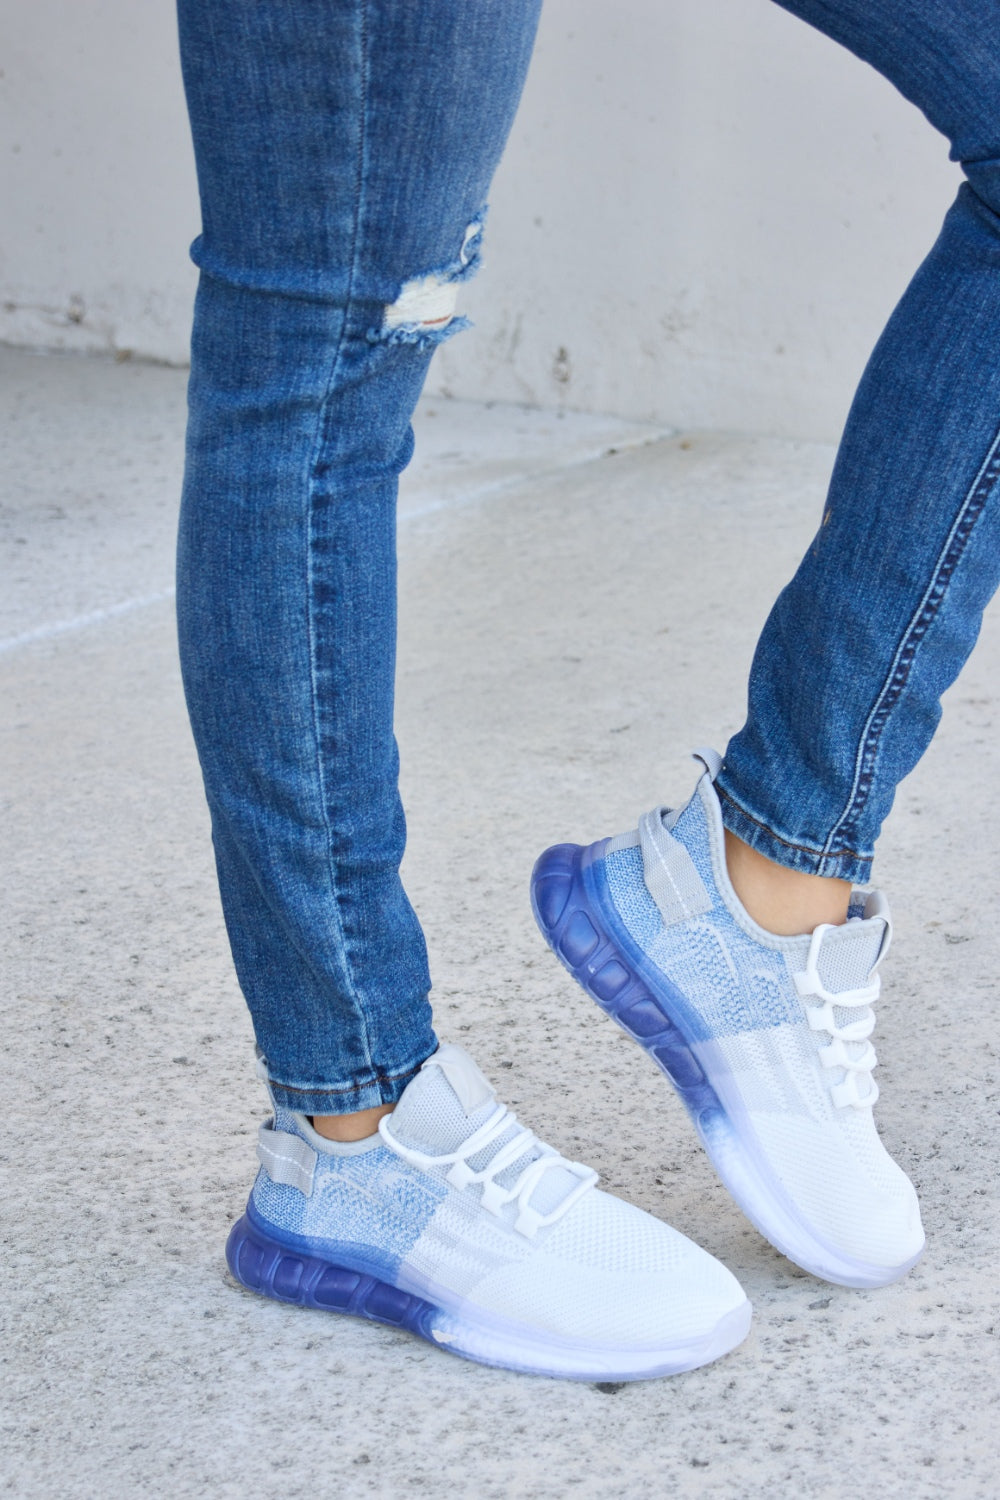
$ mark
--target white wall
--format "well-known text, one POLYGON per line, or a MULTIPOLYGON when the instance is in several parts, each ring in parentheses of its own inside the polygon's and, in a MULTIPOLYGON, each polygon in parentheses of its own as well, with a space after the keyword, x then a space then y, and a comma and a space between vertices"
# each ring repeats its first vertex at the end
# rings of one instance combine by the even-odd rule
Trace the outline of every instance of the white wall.
MULTIPOLYGON (((823 437, 835 436, 871 342, 933 236, 958 179, 942 139, 875 74, 765 0, 547 0, 539 45, 514 137, 494 189, 484 272, 464 296, 477 327, 438 354, 431 387, 462 395, 600 410, 673 423, 823 437)), ((194 275, 184 256, 199 225, 169 0, 0 0, 0 33, 6 38, 0 82, 0 340, 80 350, 121 349, 169 361, 183 361, 194 275)))
POLYGON ((185 361, 195 274, 187 259, 187 246, 198 230, 198 206, 179 70, 174 16, 171 0, 0 0, 0 293, 0 341, 88 351, 116 349, 176 362, 185 361))

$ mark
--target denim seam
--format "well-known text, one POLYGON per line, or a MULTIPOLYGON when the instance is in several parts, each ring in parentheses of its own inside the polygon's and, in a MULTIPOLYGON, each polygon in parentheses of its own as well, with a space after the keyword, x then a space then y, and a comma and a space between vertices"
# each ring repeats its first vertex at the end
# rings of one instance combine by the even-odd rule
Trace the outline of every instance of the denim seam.
POLYGON ((822 852, 825 857, 842 852, 833 848, 834 841, 863 811, 872 787, 881 738, 893 710, 906 687, 920 645, 938 614, 947 592, 948 585, 971 537, 973 530, 1000 475, 1000 435, 998 431, 944 542, 933 575, 900 641, 881 690, 866 720, 856 758, 854 777, 846 804, 833 826, 822 852))
MULTIPOLYGON (((350 259, 350 271, 341 326, 327 384, 317 417, 316 432, 308 466, 308 542, 306 556, 306 593, 314 740, 316 749, 316 766, 327 842, 329 883, 337 916, 338 934, 344 959, 343 968, 354 1004, 368 1067, 373 1067, 368 1020, 355 985, 348 952, 334 852, 334 831, 331 823, 324 766, 322 725, 318 713, 317 652, 314 601, 313 545, 315 472, 317 460, 322 449, 327 409, 334 394, 347 338, 358 270, 358 252, 365 173, 365 155, 367 146, 368 48, 368 2, 363 0, 358 9, 360 50, 360 101, 354 202, 355 206, 350 259)), ((321 1086, 311 1092, 357 1093, 359 1089, 326 1090, 321 1086)))
POLYGON ((307 1087, 289 1085, 269 1077, 268 1081, 271 1086, 287 1093, 315 1095, 315 1094, 336 1095, 358 1094, 369 1086, 395 1082, 402 1078, 415 1077, 423 1065, 424 1058, 421 1062, 397 1072, 389 1073, 373 1073, 371 1080, 342 1087, 319 1084, 307 1087))
MULTIPOLYGON (((720 798, 724 799, 749 821, 766 833, 777 842, 788 848, 811 855, 819 861, 829 852, 785 838, 777 833, 767 824, 752 814, 738 801, 721 786, 716 785, 716 791, 720 798)), ((870 857, 852 849, 839 849, 836 856, 846 855, 860 861, 867 861, 870 857)))

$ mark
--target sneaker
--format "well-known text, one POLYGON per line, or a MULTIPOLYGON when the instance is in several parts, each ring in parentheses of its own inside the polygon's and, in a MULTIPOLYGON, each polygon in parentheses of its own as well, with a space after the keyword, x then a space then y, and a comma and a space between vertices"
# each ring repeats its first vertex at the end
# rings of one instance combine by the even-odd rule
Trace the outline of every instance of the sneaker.
POLYGON ((690 802, 678 813, 661 807, 643 817, 636 831, 584 847, 559 845, 541 855, 532 876, 532 903, 539 926, 561 962, 606 1012, 653 1057, 680 1095, 718 1174, 747 1217, 774 1246, 799 1266, 824 1280, 855 1287, 875 1287, 897 1280, 918 1260, 925 1241, 913 1185, 884 1149, 873 1122, 875 1053, 868 1039, 875 1023, 871 1005, 880 993, 877 968, 892 935, 887 902, 879 892, 854 890, 847 923, 792 937, 774 936, 757 925, 739 902, 726 872, 722 815, 713 782, 721 763, 714 751, 698 753, 706 769, 690 802))
POLYGON ((305 1117, 280 1107, 259 1133, 260 1169, 244 1215, 229 1234, 228 1267, 243 1286, 281 1301, 355 1315, 409 1330, 440 1347, 478 1362, 529 1372, 587 1380, 631 1380, 679 1372, 710 1362, 736 1347, 748 1333, 752 1307, 728 1269, 676 1231, 641 1210, 595 1189, 596 1172, 565 1159, 518 1124, 465 1052, 443 1044, 418 1073, 374 1137, 346 1145, 320 1137, 305 1117))

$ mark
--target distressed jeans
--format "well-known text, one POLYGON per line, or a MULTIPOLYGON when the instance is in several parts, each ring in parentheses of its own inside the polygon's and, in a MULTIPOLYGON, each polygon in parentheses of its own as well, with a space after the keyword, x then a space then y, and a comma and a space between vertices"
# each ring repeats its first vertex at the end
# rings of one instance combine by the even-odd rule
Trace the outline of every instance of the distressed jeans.
MULTIPOLYGON (((203 230, 192 251, 201 272, 193 332, 188 449, 178 551, 178 618, 183 678, 208 799, 223 906, 237 970, 278 1102, 307 1113, 340 1113, 394 1101, 434 1047, 424 938, 398 877, 405 836, 393 726, 396 481, 412 450, 410 420, 435 344, 456 331, 455 288, 476 267, 487 191, 517 107, 537 22, 537 0, 179 0, 181 48, 202 200, 203 230)), ((747 723, 730 743, 718 784, 728 827, 772 859, 802 870, 864 881, 895 788, 925 750, 938 720, 940 696, 965 661, 1000 575, 1000 3, 996 0, 850 0, 846 2, 784 4, 876 66, 945 133, 967 176, 937 242, 898 306, 866 370, 848 421, 818 535, 767 622, 752 666, 747 723)))

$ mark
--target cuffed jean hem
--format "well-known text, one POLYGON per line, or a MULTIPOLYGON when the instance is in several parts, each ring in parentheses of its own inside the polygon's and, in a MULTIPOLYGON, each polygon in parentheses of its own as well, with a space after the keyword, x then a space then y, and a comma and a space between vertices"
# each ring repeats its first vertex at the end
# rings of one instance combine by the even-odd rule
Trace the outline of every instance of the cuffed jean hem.
POLYGON ((772 830, 766 823, 749 812, 736 801, 728 790, 717 782, 715 787, 719 797, 724 826, 743 842, 777 864, 804 873, 842 879, 858 885, 865 885, 870 880, 873 854, 864 855, 854 851, 827 853, 783 837, 772 830))
POLYGON ((424 1062, 438 1049, 437 1037, 432 1037, 430 1046, 420 1053, 418 1061, 398 1072, 375 1074, 366 1081, 342 1085, 295 1085, 285 1084, 268 1077, 269 1088, 276 1104, 300 1114, 312 1116, 348 1114, 388 1104, 395 1105, 424 1062))

